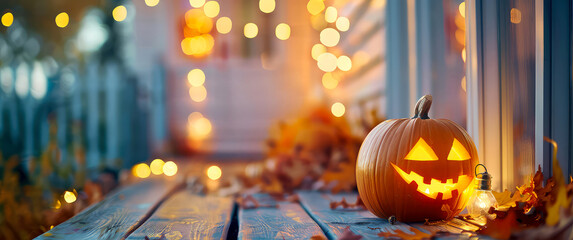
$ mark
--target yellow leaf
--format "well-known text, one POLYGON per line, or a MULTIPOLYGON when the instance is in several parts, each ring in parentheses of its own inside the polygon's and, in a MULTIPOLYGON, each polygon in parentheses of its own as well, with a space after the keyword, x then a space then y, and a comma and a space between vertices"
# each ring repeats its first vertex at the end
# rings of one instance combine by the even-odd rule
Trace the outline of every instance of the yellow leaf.
POLYGON ((498 208, 501 209, 507 209, 511 207, 515 207, 516 206, 516 202, 525 202, 529 198, 528 194, 526 195, 522 195, 518 192, 513 193, 513 197, 511 192, 510 191, 506 189, 505 191, 500 193, 501 192, 492 191, 492 192, 498 203, 498 208))

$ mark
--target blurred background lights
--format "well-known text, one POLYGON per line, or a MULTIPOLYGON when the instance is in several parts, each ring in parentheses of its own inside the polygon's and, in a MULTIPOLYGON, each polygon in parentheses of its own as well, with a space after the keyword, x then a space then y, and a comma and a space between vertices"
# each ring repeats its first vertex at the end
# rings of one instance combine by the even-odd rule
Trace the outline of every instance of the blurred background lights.
POLYGON ((209 179, 213 180, 217 180, 222 176, 222 172, 221 168, 215 165, 211 166, 207 169, 207 175, 209 179))
POLYGON ((28 66, 26 63, 22 62, 17 68, 16 70, 15 91, 18 97, 23 98, 27 96, 29 91, 30 81, 29 82, 28 66))
POLYGON ((259 0, 259 9, 264 13, 270 13, 274 11, 275 9, 276 4, 275 0, 259 0))
POLYGON ((202 86, 204 84, 205 80, 205 76, 204 72, 200 69, 193 69, 188 73, 187 78, 190 85, 194 87, 202 86))
POLYGON ((328 72, 324 74, 322 78, 322 83, 325 88, 331 90, 336 88, 338 84, 338 80, 335 78, 334 77, 332 73, 328 72))
POLYGON ((461 2, 458 7, 459 12, 461 16, 465 18, 465 2, 461 2))
POLYGON ((212 125, 209 119, 208 119, 204 117, 199 113, 192 113, 188 118, 188 123, 187 127, 188 133, 189 138, 193 140, 202 140, 208 137, 212 130, 212 125))
POLYGON ((325 6, 323 0, 309 0, 309 2, 307 4, 307 9, 310 14, 315 15, 316 15, 320 13, 324 10, 325 6))
POLYGON ((203 6, 205 4, 205 0, 189 0, 190 5, 195 8, 199 8, 203 6))
POLYGON ((177 173, 178 169, 177 165, 172 161, 167 161, 169 162, 165 162, 165 164, 163 166, 163 173, 167 176, 173 176, 177 173))
POLYGON ((326 53, 321 54, 318 58, 317 64, 320 70, 327 72, 331 72, 335 70, 337 66, 337 59, 335 55, 331 53, 326 52, 326 53))
POLYGON ((103 23, 104 14, 98 9, 93 9, 88 11, 84 19, 80 22, 80 26, 77 37, 76 45, 79 51, 89 53, 97 51, 107 40, 109 37, 109 33, 107 27, 103 23))
POLYGON ((207 17, 212 18, 216 17, 219 13, 220 11, 220 7, 218 2, 214 1, 209 1, 205 3, 203 7, 204 12, 207 17))
POLYGON ((222 17, 217 20, 216 25, 217 31, 222 34, 226 34, 230 32, 232 28, 232 22, 230 18, 226 17, 222 17))
POLYGON ((191 86, 189 90, 189 94, 191 99, 196 102, 202 102, 206 99, 207 95, 207 92, 205 87, 201 85, 202 86, 196 86, 198 87, 191 86))
POLYGON ((333 47, 337 45, 340 39, 340 35, 339 32, 332 28, 327 28, 323 30, 322 30, 320 34, 320 42, 324 45, 328 47, 333 47))
POLYGON ((276 30, 275 32, 278 39, 283 40, 287 40, 290 36, 291 30, 289 25, 285 23, 281 23, 277 25, 276 30))
POLYGON ((344 115, 345 111, 345 107, 342 103, 338 102, 337 102, 332 105, 331 110, 332 114, 336 117, 340 117, 344 115))
POLYGON ((145 0, 145 4, 150 7, 154 7, 154 6, 158 5, 158 4, 160 0, 145 0))
POLYGON ((347 56, 343 55, 339 57, 338 56, 337 62, 337 66, 340 70, 345 71, 349 71, 352 67, 352 63, 351 59, 347 56))
POLYGON ((127 15, 127 10, 125 6, 121 5, 115 7, 112 12, 112 15, 115 21, 120 22, 124 21, 126 19, 127 15))
POLYGON ((12 13, 10 12, 6 12, 6 13, 2 15, 1 21, 4 26, 7 27, 11 26, 13 22, 14 18, 12 13))
POLYGON ((144 163, 140 163, 135 165, 132 170, 133 175, 140 178, 146 178, 150 176, 151 172, 151 171, 148 165, 144 163))
POLYGON ((155 175, 159 175, 163 173, 163 167, 165 163, 162 159, 155 159, 150 163, 150 167, 151 173, 153 173, 155 175))
POLYGON ((325 21, 329 23, 333 23, 337 20, 338 14, 337 10, 336 8, 331 6, 331 7, 326 8, 325 15, 325 21))
POLYGON ((44 71, 43 67, 41 63, 36 61, 34 64, 34 67, 32 71, 31 80, 31 95, 36 99, 42 99, 45 95, 47 91, 47 78, 44 72, 44 71))
POLYGON ((318 60, 318 58, 321 54, 325 53, 327 49, 326 48, 324 45, 320 44, 314 44, 311 50, 311 55, 313 59, 318 60))
POLYGON ((244 27, 244 36, 248 38, 253 38, 257 36, 258 32, 258 28, 256 24, 252 23, 247 23, 244 27))
POLYGON ((63 194, 64 199, 67 203, 71 203, 75 202, 77 198, 74 192, 69 191, 65 191, 64 196, 63 194))
POLYGON ((338 30, 344 32, 349 30, 350 26, 350 22, 348 18, 344 17, 339 17, 336 21, 336 26, 338 30))
POLYGON ((68 25, 69 21, 69 15, 65 12, 60 12, 55 18, 55 22, 57 26, 61 28, 65 28, 68 25))

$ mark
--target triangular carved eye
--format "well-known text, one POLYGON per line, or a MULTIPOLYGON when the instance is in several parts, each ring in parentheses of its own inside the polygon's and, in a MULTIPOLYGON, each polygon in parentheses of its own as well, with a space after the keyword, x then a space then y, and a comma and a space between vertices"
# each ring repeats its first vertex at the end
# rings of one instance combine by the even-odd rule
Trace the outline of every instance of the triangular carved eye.
POLYGON ((405 158, 406 160, 423 161, 434 161, 438 160, 438 158, 430 146, 421 138, 420 138, 413 148, 410 151, 405 158))
POLYGON ((467 150, 466 149, 455 137, 450 151, 448 155, 447 160, 456 161, 460 161, 469 160, 471 157, 467 150))

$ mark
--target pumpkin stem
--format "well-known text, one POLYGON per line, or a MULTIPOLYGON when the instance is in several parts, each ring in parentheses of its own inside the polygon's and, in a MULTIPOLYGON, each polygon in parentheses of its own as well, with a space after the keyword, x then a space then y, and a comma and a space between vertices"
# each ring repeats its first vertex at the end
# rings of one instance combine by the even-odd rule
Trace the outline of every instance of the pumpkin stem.
POLYGON ((423 119, 429 119, 428 113, 430 109, 432 102, 432 96, 430 95, 425 95, 419 99, 416 104, 415 109, 415 114, 413 118, 412 119, 418 118, 423 119))

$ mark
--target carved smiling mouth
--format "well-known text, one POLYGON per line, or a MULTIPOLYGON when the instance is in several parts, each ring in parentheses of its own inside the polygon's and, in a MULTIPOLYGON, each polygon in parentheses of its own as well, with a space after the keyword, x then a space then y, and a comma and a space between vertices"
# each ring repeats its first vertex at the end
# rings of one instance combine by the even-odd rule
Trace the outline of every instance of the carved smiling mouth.
POLYGON ((439 193, 442 193, 442 200, 446 200, 452 198, 452 191, 457 190, 460 192, 464 190, 470 184, 471 180, 470 176, 465 175, 459 176, 457 180, 454 183, 454 179, 447 179, 445 182, 432 178, 429 184, 424 183, 424 179, 425 178, 413 171, 409 173, 404 172, 401 168, 392 163, 391 163, 397 173, 401 176, 403 180, 409 184, 413 181, 417 184, 417 191, 428 197, 433 199, 437 199, 439 193))

